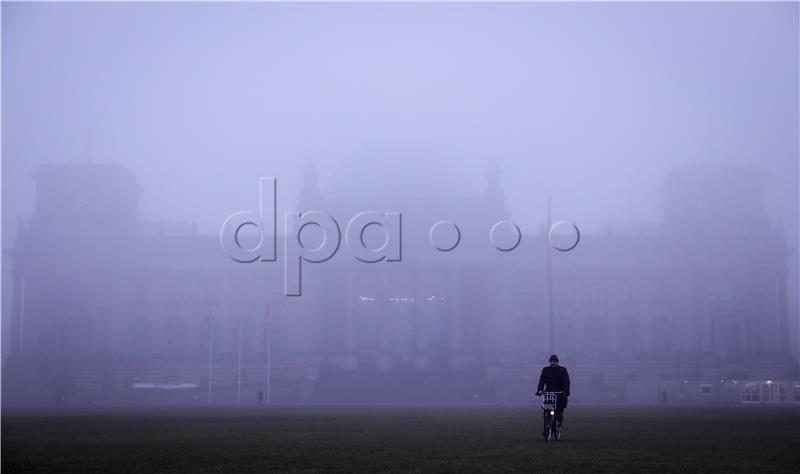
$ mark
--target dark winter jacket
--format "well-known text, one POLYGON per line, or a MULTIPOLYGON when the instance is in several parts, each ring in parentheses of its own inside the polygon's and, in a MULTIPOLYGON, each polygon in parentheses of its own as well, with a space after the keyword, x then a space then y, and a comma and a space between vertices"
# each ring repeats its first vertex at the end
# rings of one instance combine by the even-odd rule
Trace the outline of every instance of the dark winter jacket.
POLYGON ((563 391, 565 396, 570 396, 570 382, 568 373, 566 368, 561 366, 554 367, 548 366, 542 369, 538 385, 537 391, 541 392, 545 390, 554 392, 563 391))

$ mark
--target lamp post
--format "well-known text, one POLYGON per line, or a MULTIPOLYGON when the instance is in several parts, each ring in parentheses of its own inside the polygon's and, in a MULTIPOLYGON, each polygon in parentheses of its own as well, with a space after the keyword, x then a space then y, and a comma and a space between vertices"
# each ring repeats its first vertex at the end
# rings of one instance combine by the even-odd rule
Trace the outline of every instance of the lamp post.
POLYGON ((553 280, 552 279, 552 265, 551 244, 549 241, 549 235, 551 224, 551 201, 548 195, 547 225, 545 231, 545 264, 547 291, 548 310, 549 350, 551 354, 555 353, 554 328, 553 280))
POLYGON ((266 404, 270 406, 271 396, 271 320, 270 307, 268 304, 266 307, 266 404))
POLYGON ((238 320, 237 359, 237 405, 241 405, 241 394, 242 372, 242 320, 240 317, 238 320))
POLYGON ((211 312, 209 309, 208 324, 208 369, 207 398, 207 402, 210 406, 211 402, 212 373, 212 319, 211 312))

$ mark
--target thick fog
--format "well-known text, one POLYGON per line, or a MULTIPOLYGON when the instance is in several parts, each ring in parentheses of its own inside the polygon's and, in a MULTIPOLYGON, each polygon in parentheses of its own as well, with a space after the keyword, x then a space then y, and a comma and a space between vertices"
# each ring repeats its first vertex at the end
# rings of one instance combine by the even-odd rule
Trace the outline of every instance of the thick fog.
POLYGON ((688 403, 751 396, 742 386, 771 380, 791 391, 798 372, 799 57, 797 4, 570 4, 33 4, 2 4, 2 315, 3 399, 6 404, 185 403, 256 403, 259 390, 273 403, 514 403, 527 401, 552 351, 572 373, 575 400, 653 402, 663 397, 688 403), (260 221, 264 235, 245 225, 238 237, 252 263, 240 263, 230 251, 237 239, 222 224, 236 211, 276 212, 260 221), (359 246, 375 250, 386 241, 383 261, 368 263, 358 259, 359 246), (265 177, 276 178, 276 193, 259 187, 265 177), (319 211, 293 221, 285 213, 319 211), (347 227, 360 211, 375 213, 347 227))

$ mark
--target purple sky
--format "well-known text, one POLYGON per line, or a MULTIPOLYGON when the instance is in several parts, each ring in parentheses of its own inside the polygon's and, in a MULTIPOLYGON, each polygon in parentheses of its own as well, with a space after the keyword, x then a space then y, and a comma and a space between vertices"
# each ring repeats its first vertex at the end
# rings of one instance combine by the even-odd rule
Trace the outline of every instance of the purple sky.
MULTIPOLYGON (((400 158, 410 168, 440 174, 443 191, 480 192, 487 160, 497 158, 513 215, 524 231, 537 229, 544 216, 546 195, 553 195, 555 216, 571 219, 592 231, 616 220, 661 220, 658 186, 673 165, 689 162, 752 162, 764 167, 770 215, 785 222, 791 240, 796 241, 798 209, 798 4, 433 4, 16 4, 2 3, 2 140, 3 240, 13 237, 16 219, 29 217, 34 205, 31 172, 47 161, 124 162, 142 183, 141 219, 196 221, 201 231, 212 234, 231 211, 255 206, 257 176, 278 176, 280 208, 295 208, 305 157, 315 157, 324 190, 340 192, 335 180, 352 166, 409 148, 416 151, 400 158)), ((367 208, 370 184, 362 188, 367 208)))

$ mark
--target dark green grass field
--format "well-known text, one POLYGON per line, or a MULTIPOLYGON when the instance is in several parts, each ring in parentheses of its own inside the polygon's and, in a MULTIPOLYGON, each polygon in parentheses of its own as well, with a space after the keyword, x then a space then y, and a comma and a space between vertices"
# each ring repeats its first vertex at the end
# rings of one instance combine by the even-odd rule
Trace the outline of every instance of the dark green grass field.
POLYGON ((546 471, 569 472, 800 472, 800 408, 758 406, 714 408, 637 408, 577 406, 567 409, 563 441, 545 444, 541 437, 540 415, 536 408, 315 408, 233 409, 216 408, 96 410, 40 413, 4 411, 2 418, 2 472, 196 472, 525 472, 546 471))

